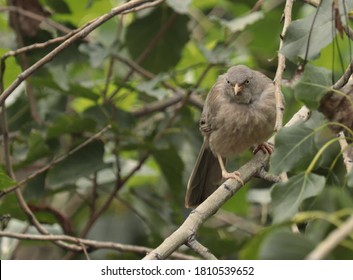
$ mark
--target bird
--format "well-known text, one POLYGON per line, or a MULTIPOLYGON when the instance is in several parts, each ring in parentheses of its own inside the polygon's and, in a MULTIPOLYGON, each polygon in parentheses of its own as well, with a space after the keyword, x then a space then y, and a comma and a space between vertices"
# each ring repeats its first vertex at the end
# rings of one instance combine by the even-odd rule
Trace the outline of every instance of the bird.
POLYGON ((244 65, 237 65, 229 68, 225 74, 219 76, 206 98, 199 124, 199 128, 203 138, 203 143, 188 182, 184 205, 188 208, 196 207, 215 191, 225 179, 235 179, 243 184, 239 171, 228 172, 225 167, 227 158, 240 154, 251 147, 255 147, 254 153, 262 150, 267 153, 271 154, 273 149, 271 145, 265 142, 274 133, 276 114, 275 87, 273 81, 261 72, 253 70, 244 65))

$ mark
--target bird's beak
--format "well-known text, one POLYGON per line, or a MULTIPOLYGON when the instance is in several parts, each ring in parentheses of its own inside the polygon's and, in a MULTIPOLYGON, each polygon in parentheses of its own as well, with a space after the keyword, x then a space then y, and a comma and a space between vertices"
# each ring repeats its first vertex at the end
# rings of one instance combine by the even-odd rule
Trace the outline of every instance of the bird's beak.
POLYGON ((234 86, 234 94, 237 95, 239 94, 237 93, 239 93, 243 90, 243 86, 238 84, 237 82, 234 86))

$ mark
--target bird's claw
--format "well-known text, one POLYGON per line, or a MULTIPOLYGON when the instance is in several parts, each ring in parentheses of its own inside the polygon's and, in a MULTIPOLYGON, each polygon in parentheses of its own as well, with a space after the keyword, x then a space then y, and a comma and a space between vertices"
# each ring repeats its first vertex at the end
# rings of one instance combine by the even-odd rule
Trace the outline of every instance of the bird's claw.
POLYGON ((241 177, 241 175, 238 171, 230 172, 230 173, 226 171, 222 171, 222 177, 225 179, 233 179, 239 182, 243 185, 244 185, 244 183, 241 177))
POLYGON ((266 143, 263 143, 255 147, 253 151, 253 154, 256 154, 259 150, 263 151, 263 152, 271 155, 273 153, 273 149, 272 145, 269 145, 271 144, 264 142, 266 143))

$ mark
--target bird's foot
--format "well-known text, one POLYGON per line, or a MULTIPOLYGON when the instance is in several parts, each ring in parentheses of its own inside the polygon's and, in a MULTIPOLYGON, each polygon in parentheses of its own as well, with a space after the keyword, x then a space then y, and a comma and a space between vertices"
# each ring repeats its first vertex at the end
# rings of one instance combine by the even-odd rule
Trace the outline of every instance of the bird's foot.
POLYGON ((262 151, 265 153, 267 153, 271 155, 273 153, 273 149, 272 145, 269 145, 271 144, 264 142, 266 143, 263 143, 255 147, 253 151, 253 154, 255 154, 259 151, 261 150, 262 151))
POLYGON ((239 182, 243 185, 244 185, 244 183, 240 175, 241 175, 238 171, 230 172, 230 173, 224 170, 223 172, 222 170, 222 177, 225 179, 233 179, 239 182))

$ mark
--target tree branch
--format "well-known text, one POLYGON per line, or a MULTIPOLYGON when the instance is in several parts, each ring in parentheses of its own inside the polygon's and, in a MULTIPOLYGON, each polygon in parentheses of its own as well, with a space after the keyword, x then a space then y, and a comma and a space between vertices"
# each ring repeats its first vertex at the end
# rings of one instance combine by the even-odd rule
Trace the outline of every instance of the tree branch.
POLYGON ((209 249, 204 246, 196 240, 195 236, 192 236, 186 243, 186 245, 192 249, 194 251, 205 259, 208 260, 217 260, 217 259, 209 250, 209 249))
POLYGON ((284 12, 284 23, 282 32, 280 36, 280 44, 278 54, 278 64, 276 74, 274 80, 275 87, 276 109, 276 121, 274 130, 277 131, 282 127, 284 107, 284 103, 282 94, 281 90, 282 76, 285 69, 285 56, 280 52, 282 48, 283 44, 283 40, 286 34, 287 29, 291 21, 291 16, 293 4, 294 0, 287 0, 285 5, 284 12))
POLYGON ((111 128, 111 125, 108 125, 100 131, 92 136, 82 143, 63 155, 60 156, 30 175, 21 181, 19 182, 14 186, 10 188, 3 190, 0 191, 0 198, 9 193, 14 191, 19 188, 30 180, 48 170, 57 164, 84 147, 93 141, 97 139, 108 130, 111 128))
MULTIPOLYGON (((214 193, 210 196, 196 208, 194 209, 179 228, 162 242, 157 248, 147 255, 144 259, 165 259, 173 252, 191 238, 191 236, 195 235, 200 226, 210 217, 215 214, 228 199, 229 199, 244 186, 236 180, 228 179, 214 191, 214 193)), ((268 164, 269 158, 268 154, 264 154, 263 152, 258 152, 251 160, 241 167, 238 171, 240 173, 244 183, 248 182, 259 170, 268 164)), ((292 125, 296 123, 294 120, 298 121, 302 120, 303 112, 307 108, 303 108, 294 115, 289 123, 292 125)), ((307 118, 310 114, 306 114, 307 118)))
POLYGON ((349 235, 352 234, 353 228, 353 215, 351 215, 342 225, 330 233, 326 238, 326 239, 319 243, 319 245, 305 258, 309 260, 314 260, 323 259, 334 249, 349 235))
MULTIPOLYGON (((51 234, 47 235, 27 234, 8 232, 4 231, 0 231, 0 237, 5 237, 17 239, 22 240, 45 241, 63 241, 72 243, 82 247, 83 244, 89 251, 100 249, 110 249, 115 250, 121 252, 127 252, 140 254, 144 255, 152 250, 151 248, 141 246, 129 245, 113 242, 106 242, 87 239, 78 238, 66 235, 53 235, 51 234)), ((176 252, 170 256, 173 258, 189 260, 193 260, 197 259, 197 258, 180 253, 176 252)))
POLYGON ((0 96, 0 105, 4 104, 4 103, 7 98, 21 83, 44 65, 53 59, 62 51, 78 40, 84 38, 91 32, 108 20, 115 16, 127 11, 130 11, 135 8, 139 7, 144 4, 149 2, 151 3, 153 2, 158 5, 161 1, 142 0, 135 0, 123 4, 113 9, 109 12, 103 15, 88 23, 69 39, 65 41, 41 59, 35 63, 30 67, 21 73, 17 78, 0 96))

